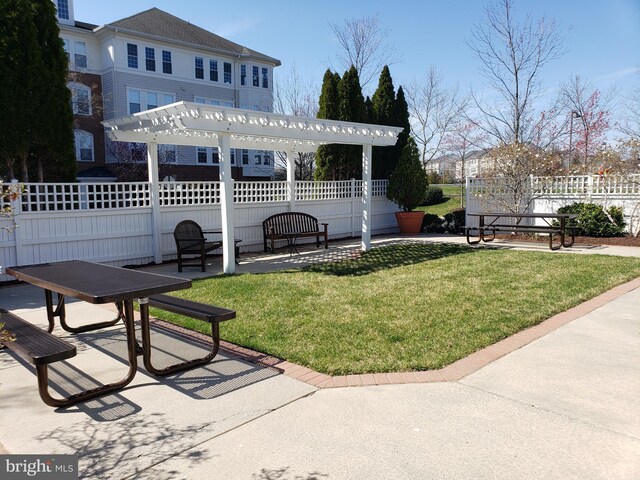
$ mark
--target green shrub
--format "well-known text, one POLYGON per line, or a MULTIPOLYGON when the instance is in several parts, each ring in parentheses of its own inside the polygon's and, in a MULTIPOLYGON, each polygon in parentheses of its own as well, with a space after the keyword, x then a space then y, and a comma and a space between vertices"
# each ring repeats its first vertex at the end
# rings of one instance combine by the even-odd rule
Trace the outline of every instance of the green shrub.
POLYGON ((577 202, 558 209, 558 213, 571 213, 579 215, 576 219, 569 221, 568 225, 576 227, 576 235, 600 237, 624 236, 624 231, 625 223, 623 215, 623 210, 619 207, 612 206, 605 211, 602 206, 591 203, 583 203, 577 202))
POLYGON ((398 164, 390 176, 387 189, 387 198, 395 203, 404 211, 413 211, 419 206, 424 198, 427 185, 426 173, 420 161, 420 155, 414 140, 410 137, 408 143, 404 148, 400 157, 398 164))
POLYGON ((426 233, 445 233, 444 222, 442 218, 435 214, 426 213, 423 218, 422 231, 426 233))
POLYGON ((444 226, 447 233, 451 233, 458 234, 464 232, 465 222, 465 208, 457 208, 451 212, 444 215, 444 226))
POLYGON ((427 187, 427 188, 424 200, 422 204, 423 206, 434 205, 438 204, 443 202, 444 198, 443 192, 442 188, 433 186, 427 187))

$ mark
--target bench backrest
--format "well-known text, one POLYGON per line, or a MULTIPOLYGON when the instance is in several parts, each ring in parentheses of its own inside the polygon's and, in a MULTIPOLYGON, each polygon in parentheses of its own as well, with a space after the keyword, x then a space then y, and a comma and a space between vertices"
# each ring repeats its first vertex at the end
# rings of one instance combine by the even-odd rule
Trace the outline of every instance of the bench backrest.
POLYGON ((179 250, 200 245, 204 238, 204 236, 201 228, 195 221, 189 220, 184 220, 177 224, 174 231, 174 237, 178 251, 179 250))
POLYGON ((286 232, 295 232, 299 233, 314 232, 318 232, 318 220, 311 215, 300 212, 284 212, 286 213, 275 214, 263 221, 263 231, 265 236, 268 236, 271 228, 276 235, 280 235, 286 232))

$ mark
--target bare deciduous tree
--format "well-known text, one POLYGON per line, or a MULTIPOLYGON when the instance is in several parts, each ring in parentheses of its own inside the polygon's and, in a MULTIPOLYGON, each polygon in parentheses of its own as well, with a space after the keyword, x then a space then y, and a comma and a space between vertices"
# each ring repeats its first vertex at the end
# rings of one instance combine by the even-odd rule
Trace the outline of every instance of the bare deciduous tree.
POLYGON ((534 21, 528 14, 521 23, 516 18, 512 0, 500 0, 486 9, 484 22, 475 26, 471 38, 467 43, 481 62, 481 72, 488 80, 498 98, 489 106, 474 92, 474 103, 483 116, 482 128, 497 141, 503 144, 529 142, 536 134, 536 117, 533 104, 541 92, 541 75, 543 67, 549 62, 563 55, 562 40, 554 21, 543 17, 534 21))
MULTIPOLYGON (((592 164, 597 150, 602 146, 609 128, 610 111, 608 109, 614 94, 613 91, 603 95, 599 90, 593 88, 592 84, 576 74, 560 86, 560 100, 563 107, 571 116, 569 136, 571 140, 570 155, 574 152, 584 173, 593 173, 594 169, 592 164)), ((568 160, 573 161, 574 157, 568 160)))
POLYGON ((460 94, 458 88, 447 89, 443 84, 441 77, 434 67, 431 67, 422 82, 415 81, 406 89, 407 101, 411 118, 411 133, 420 149, 422 163, 425 168, 436 156, 444 153, 443 144, 445 137, 451 130, 454 124, 464 116, 469 99, 460 94))
MULTIPOLYGON (((305 82, 300 76, 294 64, 285 78, 276 78, 274 85, 274 112, 283 114, 306 117, 316 117, 318 109, 317 95, 317 88, 310 82, 305 82)), ((313 180, 315 167, 315 152, 298 152, 295 159, 296 167, 296 180, 313 180)), ((285 152, 276 152, 275 161, 276 172, 276 177, 282 176, 282 170, 286 170, 287 158, 285 152)))
POLYGON ((342 70, 347 70, 353 65, 357 70, 361 86, 364 91, 371 81, 379 75, 385 65, 391 65, 399 61, 400 55, 392 44, 388 40, 389 36, 387 30, 381 29, 378 14, 374 16, 368 16, 345 20, 342 24, 336 23, 328 24, 340 44, 341 50, 336 53, 337 60, 342 70))

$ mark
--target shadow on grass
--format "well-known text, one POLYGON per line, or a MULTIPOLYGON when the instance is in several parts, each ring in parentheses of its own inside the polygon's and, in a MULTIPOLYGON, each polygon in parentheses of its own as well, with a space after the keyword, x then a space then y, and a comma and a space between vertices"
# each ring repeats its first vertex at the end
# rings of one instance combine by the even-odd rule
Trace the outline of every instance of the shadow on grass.
POLYGON ((474 250, 466 246, 453 244, 418 242, 420 243, 409 243, 379 247, 363 253, 356 258, 332 263, 311 265, 303 269, 304 271, 339 276, 360 276, 370 274, 382 270, 415 264, 455 255, 470 253, 474 250))

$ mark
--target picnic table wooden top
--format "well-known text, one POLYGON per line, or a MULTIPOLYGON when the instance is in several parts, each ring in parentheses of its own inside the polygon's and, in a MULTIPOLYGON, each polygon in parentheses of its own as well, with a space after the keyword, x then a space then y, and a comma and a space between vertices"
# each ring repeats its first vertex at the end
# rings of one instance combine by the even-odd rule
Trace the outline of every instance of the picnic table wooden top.
POLYGON ((468 212, 467 215, 477 217, 504 217, 527 218, 556 218, 558 219, 563 218, 567 219, 576 218, 579 216, 577 214, 561 213, 524 213, 502 212, 468 212))

